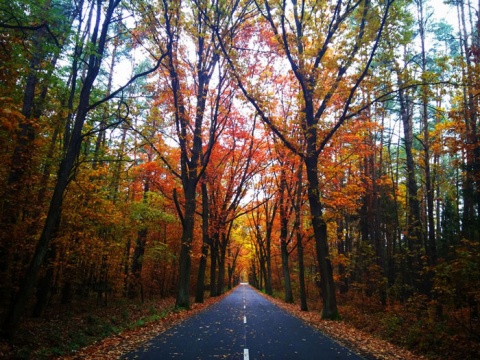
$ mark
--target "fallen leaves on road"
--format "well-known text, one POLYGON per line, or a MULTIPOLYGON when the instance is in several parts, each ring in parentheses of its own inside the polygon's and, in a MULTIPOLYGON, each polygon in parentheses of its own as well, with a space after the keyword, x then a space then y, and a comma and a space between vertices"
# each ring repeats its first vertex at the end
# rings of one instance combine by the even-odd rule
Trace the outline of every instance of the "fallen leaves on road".
MULTIPOLYGON (((285 303, 278 299, 267 297, 273 303, 309 324, 336 341, 368 359, 385 360, 417 360, 426 359, 410 352, 355 328, 342 321, 328 321, 321 319, 321 314, 317 311, 302 312, 297 305, 285 303)), ((151 339, 175 325, 205 309, 225 296, 225 294, 220 297, 207 299, 203 304, 193 304, 190 310, 175 311, 171 312, 161 319, 133 329, 124 331, 117 335, 111 336, 79 350, 72 354, 57 358, 63 360, 85 360, 118 358, 126 353, 136 350, 151 339)), ((173 307, 173 299, 169 299, 171 303, 162 304, 166 307, 173 307)))
POLYGON ((342 345, 363 356, 368 359, 385 360, 417 360, 426 359, 425 357, 416 355, 407 350, 394 345, 386 341, 359 330, 341 321, 335 321, 323 320, 320 313, 315 311, 304 312, 300 310, 298 305, 285 303, 281 300, 264 295, 271 301, 281 308, 304 321, 336 341, 342 345))
POLYGON ((119 334, 104 339, 96 343, 82 349, 71 355, 59 357, 58 359, 65 360, 76 360, 111 359, 118 358, 123 355, 135 350, 152 338, 167 330, 173 326, 203 310, 224 297, 225 295, 219 297, 206 299, 203 304, 194 303, 189 310, 173 311, 163 318, 159 320, 134 329, 125 331, 119 334))

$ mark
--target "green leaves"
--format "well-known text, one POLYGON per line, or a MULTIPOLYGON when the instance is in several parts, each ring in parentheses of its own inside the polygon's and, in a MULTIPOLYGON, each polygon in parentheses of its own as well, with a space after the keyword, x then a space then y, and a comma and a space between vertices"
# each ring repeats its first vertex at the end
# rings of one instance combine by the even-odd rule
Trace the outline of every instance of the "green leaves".
POLYGON ((130 217, 135 221, 142 226, 148 226, 155 227, 159 221, 168 222, 172 222, 176 220, 172 215, 165 212, 161 209, 165 207, 165 200, 162 195, 155 192, 147 192, 146 197, 144 200, 133 202, 131 206, 131 210, 130 217))

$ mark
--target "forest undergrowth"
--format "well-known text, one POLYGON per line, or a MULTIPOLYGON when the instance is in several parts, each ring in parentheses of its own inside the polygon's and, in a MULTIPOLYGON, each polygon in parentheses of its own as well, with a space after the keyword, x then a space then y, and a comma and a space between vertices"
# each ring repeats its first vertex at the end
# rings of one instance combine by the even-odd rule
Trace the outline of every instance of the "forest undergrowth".
POLYGON ((88 305, 72 305, 49 309, 42 318, 26 318, 13 342, 8 343, 0 338, 0 359, 114 359, 138 347, 144 342, 183 320, 206 308, 224 296, 215 298, 207 298, 203 304, 192 303, 190 310, 181 309, 175 310, 175 298, 154 298, 146 300, 142 303, 137 300, 124 300, 112 302, 106 307, 97 305, 94 301, 88 305))

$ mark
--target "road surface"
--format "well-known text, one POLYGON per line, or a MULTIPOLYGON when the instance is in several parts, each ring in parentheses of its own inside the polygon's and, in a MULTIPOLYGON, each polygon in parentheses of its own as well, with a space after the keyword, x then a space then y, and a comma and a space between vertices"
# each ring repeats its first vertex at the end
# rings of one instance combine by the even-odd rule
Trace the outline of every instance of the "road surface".
POLYGON ((321 333, 278 307, 259 294, 250 286, 243 284, 235 289, 223 299, 202 312, 190 318, 152 339, 134 353, 127 354, 123 359, 153 359, 157 360, 180 359, 191 360, 202 359, 233 359, 246 360, 261 359, 290 360, 339 359, 358 360, 362 358, 328 338, 321 333))

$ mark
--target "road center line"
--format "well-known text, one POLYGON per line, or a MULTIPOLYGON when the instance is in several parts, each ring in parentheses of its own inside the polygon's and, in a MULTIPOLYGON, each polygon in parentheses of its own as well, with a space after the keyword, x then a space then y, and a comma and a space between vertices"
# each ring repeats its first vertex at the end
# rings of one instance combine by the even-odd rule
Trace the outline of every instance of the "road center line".
POLYGON ((249 360, 249 351, 248 349, 244 349, 244 360, 249 360))
POLYGON ((247 321, 246 316, 244 316, 244 325, 247 321))

